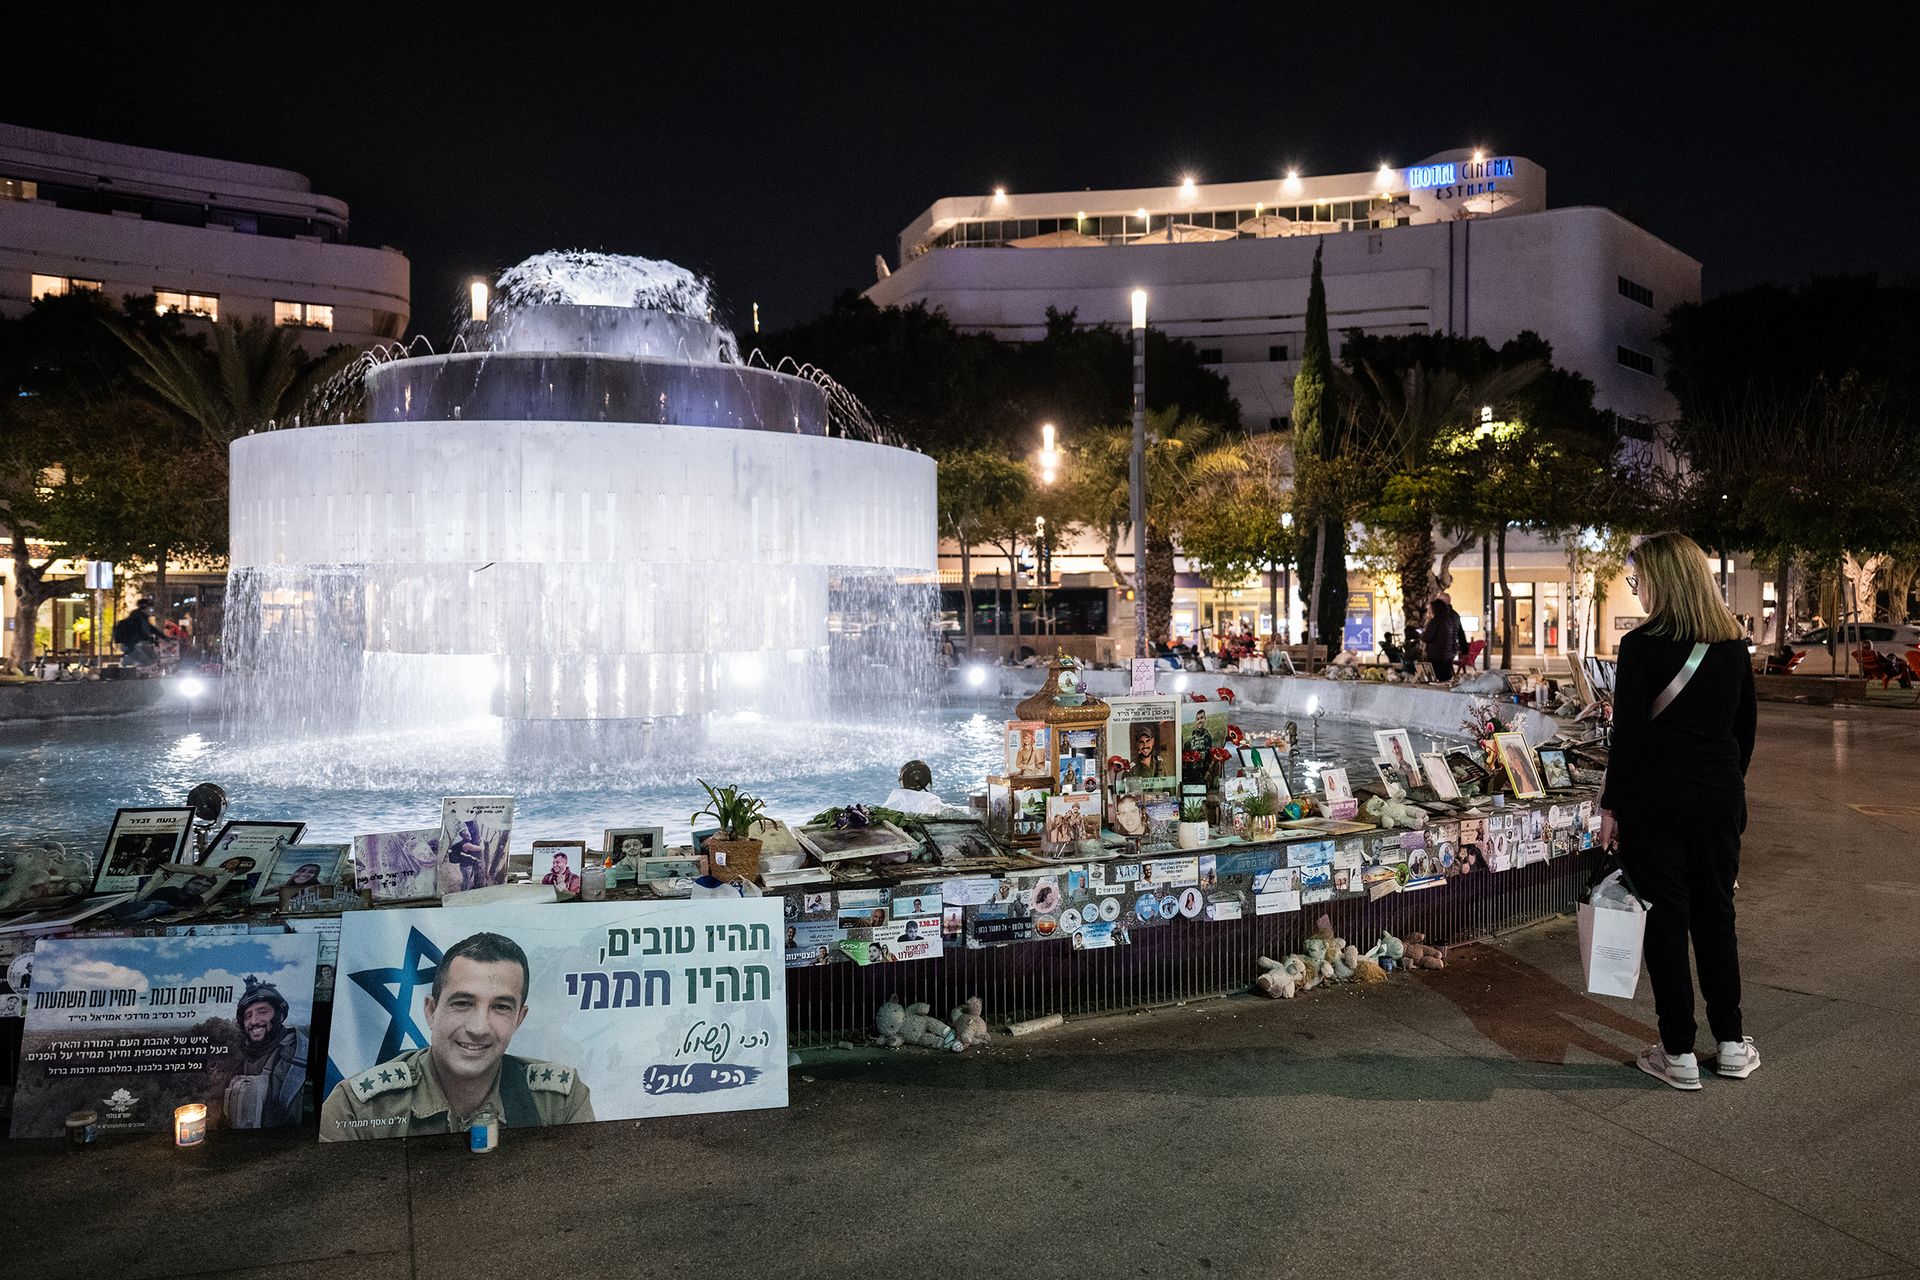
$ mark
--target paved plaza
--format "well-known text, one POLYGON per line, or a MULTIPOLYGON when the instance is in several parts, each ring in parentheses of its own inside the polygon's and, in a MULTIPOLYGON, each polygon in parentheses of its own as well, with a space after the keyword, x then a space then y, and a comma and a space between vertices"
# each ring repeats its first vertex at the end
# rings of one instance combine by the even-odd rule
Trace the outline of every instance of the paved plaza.
POLYGON ((1013 1276, 1609 1276, 1920 1276, 1920 1195, 1909 1164, 1920 1141, 1920 990, 1908 959, 1920 899, 1920 713, 1763 705, 1740 901, 1748 1028, 1766 1057, 1758 1075, 1679 1095, 1623 1065, 1655 1032, 1646 983, 1634 1004, 1584 997, 1570 920, 1457 952, 1448 968, 1276 1003, 1244 996, 1087 1022, 957 1055, 819 1052, 794 1072, 789 1110, 508 1133, 497 1154, 472 1157, 456 1139, 318 1146, 311 1135, 217 1134, 199 1151, 177 1152, 164 1137, 111 1141, 84 1155, 50 1142, 0 1143, 10 1219, 21 1224, 0 1274, 11 1277, 357 1277, 1006 1275, 1013 1276))

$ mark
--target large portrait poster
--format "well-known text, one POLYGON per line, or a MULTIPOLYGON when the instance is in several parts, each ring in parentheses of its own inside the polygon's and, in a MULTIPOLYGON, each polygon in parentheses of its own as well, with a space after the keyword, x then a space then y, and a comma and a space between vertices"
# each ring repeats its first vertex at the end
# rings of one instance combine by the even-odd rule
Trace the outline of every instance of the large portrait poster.
POLYGON ((179 1104, 206 1103, 209 1127, 278 1127, 302 1122, 305 1105, 317 941, 314 936, 232 934, 206 937, 75 938, 42 940, 36 945, 11 1130, 14 1138, 60 1136, 69 1112, 94 1109, 103 1133, 166 1130, 179 1104))
POLYGON ((1110 716, 1106 727, 1108 756, 1126 758, 1129 768, 1128 780, 1135 791, 1171 789, 1177 786, 1181 772, 1177 701, 1174 697, 1151 695, 1109 698, 1110 716))
POLYGON ((350 913, 344 917, 320 1135, 326 1141, 460 1132, 488 1110, 504 1128, 786 1106, 788 1098, 782 907, 778 898, 643 902, 505 904, 459 909, 401 909, 350 913))

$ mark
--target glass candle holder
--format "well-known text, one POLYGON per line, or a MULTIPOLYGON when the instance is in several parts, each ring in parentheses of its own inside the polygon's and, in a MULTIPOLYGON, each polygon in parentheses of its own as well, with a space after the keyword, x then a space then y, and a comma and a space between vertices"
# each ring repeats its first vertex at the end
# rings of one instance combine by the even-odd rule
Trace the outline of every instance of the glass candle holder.
POLYGON ((207 1108, 205 1104, 195 1103, 176 1107, 174 1114, 174 1127, 176 1147, 188 1147, 200 1145, 205 1139, 207 1127, 207 1108))

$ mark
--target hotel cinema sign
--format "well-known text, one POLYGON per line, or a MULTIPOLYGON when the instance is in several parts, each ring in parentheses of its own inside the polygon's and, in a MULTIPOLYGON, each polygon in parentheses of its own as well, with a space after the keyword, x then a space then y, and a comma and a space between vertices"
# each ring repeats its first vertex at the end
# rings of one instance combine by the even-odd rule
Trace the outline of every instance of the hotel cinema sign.
POLYGON ((1410 191, 1431 190, 1437 199, 1449 200, 1478 194, 1496 189, 1495 179, 1514 177, 1514 160, 1509 157, 1497 157, 1479 161, 1451 162, 1408 167, 1407 186, 1410 191))

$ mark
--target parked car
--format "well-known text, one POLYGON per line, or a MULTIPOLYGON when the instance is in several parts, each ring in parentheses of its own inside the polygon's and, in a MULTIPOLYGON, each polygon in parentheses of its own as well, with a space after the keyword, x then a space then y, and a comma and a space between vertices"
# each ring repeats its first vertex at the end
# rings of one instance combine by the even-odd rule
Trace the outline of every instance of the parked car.
MULTIPOLYGON (((1920 645, 1920 626, 1905 624, 1871 623, 1848 623, 1838 628, 1839 636, 1834 648, 1832 667, 1836 670, 1847 661, 1846 655, 1865 644, 1881 654, 1903 658, 1906 651, 1920 645)), ((1822 627, 1789 639, 1787 647, 1809 655, 1798 669, 1802 673, 1824 672, 1829 666, 1827 657, 1831 629, 1822 627)))

